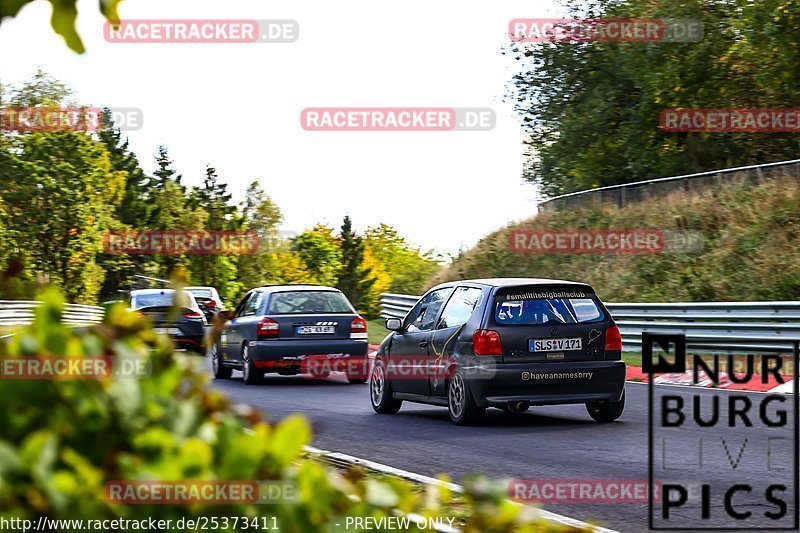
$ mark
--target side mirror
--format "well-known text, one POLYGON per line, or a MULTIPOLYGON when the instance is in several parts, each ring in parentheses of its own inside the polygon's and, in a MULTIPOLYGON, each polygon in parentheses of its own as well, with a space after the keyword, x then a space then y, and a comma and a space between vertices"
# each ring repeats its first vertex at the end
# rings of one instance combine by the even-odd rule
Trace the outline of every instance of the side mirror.
POLYGON ((387 318, 385 321, 385 325, 386 329, 393 331, 400 331, 402 328, 402 320, 398 318, 387 318))

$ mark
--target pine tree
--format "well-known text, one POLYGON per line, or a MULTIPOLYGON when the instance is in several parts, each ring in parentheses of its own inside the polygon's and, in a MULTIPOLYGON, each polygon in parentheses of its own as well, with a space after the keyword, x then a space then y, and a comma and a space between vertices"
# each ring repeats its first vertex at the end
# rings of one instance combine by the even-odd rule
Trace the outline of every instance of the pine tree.
POLYGON ((233 224, 232 216, 236 209, 231 203, 232 194, 227 192, 227 184, 221 182, 214 167, 208 165, 206 169, 206 173, 203 186, 193 191, 193 197, 195 205, 205 210, 209 215, 208 223, 206 224, 206 228, 212 230, 219 230, 230 229, 233 224))
POLYGON ((110 155, 112 170, 127 172, 124 195, 121 203, 117 209, 117 216, 122 223, 135 227, 142 227, 149 219, 150 211, 148 202, 150 181, 140 166, 136 155, 130 151, 128 139, 123 137, 119 129, 115 127, 109 108, 103 108, 102 127, 98 134, 99 139, 106 147, 110 155))
POLYGON ((158 149, 158 154, 156 157, 156 162, 159 168, 154 173, 154 186, 158 189, 163 189, 166 182, 171 181, 181 185, 182 176, 173 168, 173 162, 169 157, 167 149, 164 145, 160 145, 158 149))
POLYGON ((339 272, 337 283, 337 287, 343 291, 357 309, 362 309, 367 302, 367 298, 375 280, 371 275, 371 269, 363 267, 364 253, 364 243, 361 237, 355 234, 352 229, 352 222, 349 216, 345 216, 341 228, 340 244, 342 255, 342 266, 339 272))

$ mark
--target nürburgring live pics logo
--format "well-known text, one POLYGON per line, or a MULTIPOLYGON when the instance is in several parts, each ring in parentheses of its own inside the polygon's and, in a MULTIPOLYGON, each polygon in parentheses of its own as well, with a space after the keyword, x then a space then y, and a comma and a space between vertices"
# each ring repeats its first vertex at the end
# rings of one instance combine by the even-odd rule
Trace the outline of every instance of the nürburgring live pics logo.
POLYGON ((648 375, 648 399, 649 529, 656 530, 796 531, 800 523, 798 493, 798 388, 795 381, 791 394, 775 392, 759 393, 696 387, 690 388, 656 387, 654 382, 659 374, 686 373, 689 366, 694 386, 709 379, 717 387, 724 368, 732 384, 760 383, 781 385, 796 377, 800 341, 793 341, 792 376, 786 368, 788 360, 781 355, 730 354, 723 356, 690 354, 687 359, 687 341, 684 335, 642 333, 642 367, 648 375), (662 500, 656 503, 652 497, 655 482, 661 485, 662 500))

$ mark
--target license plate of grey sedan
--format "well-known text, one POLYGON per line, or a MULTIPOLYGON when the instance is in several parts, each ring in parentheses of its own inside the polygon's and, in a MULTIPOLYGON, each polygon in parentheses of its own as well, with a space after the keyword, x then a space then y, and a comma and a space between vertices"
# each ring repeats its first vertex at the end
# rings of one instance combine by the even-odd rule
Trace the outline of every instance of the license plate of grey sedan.
POLYGON ((158 327, 153 329, 154 332, 160 334, 175 335, 179 335, 181 334, 181 330, 177 328, 162 327, 158 327))
POLYGON ((297 326, 297 335, 331 334, 335 333, 335 326, 318 326, 315 325, 311 326, 297 326))

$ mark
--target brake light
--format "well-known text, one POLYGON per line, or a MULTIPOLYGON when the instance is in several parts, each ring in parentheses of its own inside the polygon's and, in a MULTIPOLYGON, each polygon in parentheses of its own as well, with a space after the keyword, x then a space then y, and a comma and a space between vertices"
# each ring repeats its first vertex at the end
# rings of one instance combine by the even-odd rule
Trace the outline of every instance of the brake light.
POLYGON ((203 314, 199 312, 195 311, 190 311, 183 314, 183 316, 187 318, 202 318, 203 314))
POLYGON ((212 307, 212 308, 217 306, 217 302, 213 300, 210 300, 207 305, 208 307, 212 307))
POLYGON ((351 333, 367 333, 367 323, 361 316, 357 316, 351 321, 350 330, 351 333))
POLYGON ((503 354, 500 335, 497 331, 489 330, 476 330, 473 335, 473 341, 474 351, 476 355, 501 355, 503 354))
POLYGON ((263 340, 264 338, 268 338, 277 337, 279 334, 279 324, 275 321, 265 316, 259 323, 257 329, 257 335, 259 340, 263 340))
POLYGON ((605 351, 622 351, 622 341, 621 334, 619 329, 616 325, 607 329, 605 335, 605 351))

